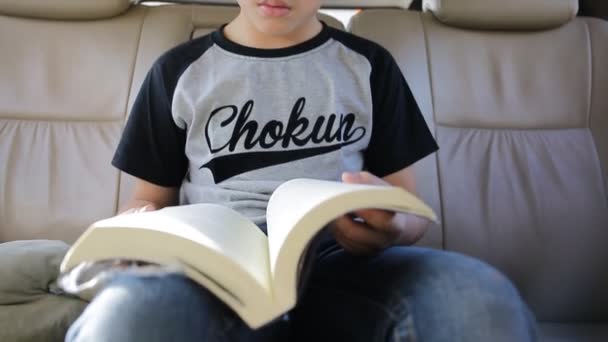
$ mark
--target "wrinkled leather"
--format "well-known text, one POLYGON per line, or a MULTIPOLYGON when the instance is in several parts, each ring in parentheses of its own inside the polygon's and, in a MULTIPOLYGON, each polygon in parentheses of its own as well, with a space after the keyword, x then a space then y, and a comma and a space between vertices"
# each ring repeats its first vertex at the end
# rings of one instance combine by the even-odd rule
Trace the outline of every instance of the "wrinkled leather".
POLYGON ((569 22, 576 14, 578 10, 578 0, 424 0, 423 7, 426 11, 432 12, 438 20, 447 25, 465 28, 481 29, 520 30, 535 30, 555 28, 569 22))
POLYGON ((47 19, 68 20, 85 20, 109 18, 121 14, 127 10, 131 4, 131 0, 55 0, 51 1, 47 0, 0 0, 0 14, 10 16, 47 19))
MULTIPOLYGON (((429 125, 435 133, 440 149, 435 158, 416 165, 417 182, 422 197, 443 215, 439 232, 431 231, 433 238, 446 248, 483 259, 505 272, 515 283, 540 320, 568 325, 574 322, 607 322, 608 315, 608 269, 604 264, 608 257, 608 159, 608 77, 608 22, 592 18, 577 18, 550 30, 466 30, 441 23, 430 13, 385 9, 363 11, 350 23, 353 32, 381 43, 393 54, 407 79, 429 125)), ((606 329, 589 330, 567 327, 560 330, 567 336, 584 336, 606 333, 606 329)), ((598 336, 597 340, 608 339, 606 334, 598 336)))

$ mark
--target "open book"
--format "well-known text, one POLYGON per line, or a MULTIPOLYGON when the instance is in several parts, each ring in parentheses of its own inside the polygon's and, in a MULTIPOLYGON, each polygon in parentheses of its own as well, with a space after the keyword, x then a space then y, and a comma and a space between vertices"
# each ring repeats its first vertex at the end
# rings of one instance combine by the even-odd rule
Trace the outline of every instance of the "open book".
POLYGON ((339 216, 359 209, 374 208, 406 212, 436 221, 435 213, 418 198, 399 187, 363 185, 307 179, 295 179, 280 185, 271 196, 267 208, 267 235, 251 221, 234 210, 214 204, 199 204, 171 207, 152 212, 145 212, 118 216, 96 222, 78 239, 66 255, 61 265, 61 271, 65 273, 82 262, 112 259, 131 259, 163 265, 179 264, 187 276, 207 288, 230 307, 252 328, 257 328, 280 316, 295 306, 306 259, 310 258, 312 241, 326 225, 339 216))

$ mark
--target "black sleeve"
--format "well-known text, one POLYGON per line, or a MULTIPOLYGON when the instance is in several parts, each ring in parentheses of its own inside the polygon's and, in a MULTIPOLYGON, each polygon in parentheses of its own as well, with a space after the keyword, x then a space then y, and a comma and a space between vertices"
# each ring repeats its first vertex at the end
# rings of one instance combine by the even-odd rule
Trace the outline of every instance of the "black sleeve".
POLYGON ((159 59, 148 73, 137 96, 113 159, 111 164, 129 174, 157 185, 169 187, 179 187, 187 171, 188 163, 185 151, 186 131, 175 124, 172 116, 171 103, 177 77, 176 70, 169 67, 159 59))
POLYGON ((393 57, 386 50, 382 50, 376 57, 372 64, 372 73, 370 80, 372 90, 373 114, 372 135, 369 145, 364 154, 365 169, 380 177, 391 174, 411 165, 430 154, 437 151, 438 147, 424 119, 409 87, 393 57))

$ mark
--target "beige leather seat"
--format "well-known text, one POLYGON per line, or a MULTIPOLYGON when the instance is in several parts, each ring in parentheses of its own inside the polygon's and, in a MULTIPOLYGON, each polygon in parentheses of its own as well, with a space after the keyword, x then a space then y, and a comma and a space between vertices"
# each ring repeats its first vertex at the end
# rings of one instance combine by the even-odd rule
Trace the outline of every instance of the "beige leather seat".
POLYGON ((444 0, 425 1, 426 13, 401 10, 364 10, 352 20, 350 29, 355 33, 378 41, 390 50, 398 61, 440 145, 439 154, 422 162, 417 172, 422 194, 442 215, 442 225, 433 230, 427 243, 482 258, 502 270, 514 281, 541 322, 541 333, 545 341, 608 341, 608 197, 608 22, 591 18, 576 18, 577 0, 444 0))
POLYGON ((137 87, 151 60, 170 47, 189 38, 191 27, 189 15, 141 7, 130 8, 129 1, 4 1, 0 2, 0 48, 2 55, 0 66, 0 211, 0 242, 21 239, 51 239, 74 240, 92 220, 113 215, 117 207, 120 174, 108 164, 120 135, 124 119, 137 87))
MULTIPOLYGON (((0 242, 27 239, 58 239, 71 242, 93 221, 114 215, 130 191, 131 181, 109 164, 120 135, 124 121, 145 74, 158 56, 173 46, 206 32, 231 19, 237 12, 237 7, 207 6, 130 6, 130 0, 106 0, 86 1, 48 0, 30 1, 0 0, 0 112, 0 242)), ((341 25, 337 20, 324 16, 324 20, 335 27, 341 25)))

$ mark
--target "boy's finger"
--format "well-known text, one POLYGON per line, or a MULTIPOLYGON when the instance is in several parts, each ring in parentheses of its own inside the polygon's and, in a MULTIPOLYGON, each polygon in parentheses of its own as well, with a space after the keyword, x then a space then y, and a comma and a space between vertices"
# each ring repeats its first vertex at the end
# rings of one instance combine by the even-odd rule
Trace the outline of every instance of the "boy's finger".
POLYGON ((395 215, 395 212, 385 210, 375 209, 356 210, 355 214, 365 221, 369 226, 373 229, 390 233, 394 230, 392 223, 393 219, 395 215))
POLYGON ((363 245, 371 247, 375 249, 380 249, 388 247, 392 241, 392 237, 380 231, 371 229, 364 223, 357 222, 347 216, 343 216, 335 220, 334 225, 334 234, 337 239, 349 241, 358 245, 363 245))
POLYGON ((131 208, 120 213, 119 215, 125 215, 130 214, 143 212, 152 211, 156 210, 156 209, 153 205, 149 204, 141 207, 137 207, 131 208))
POLYGON ((134 213, 137 208, 131 208, 129 209, 124 211, 118 214, 119 215, 125 215, 134 213))
POLYGON ((357 244, 351 241, 345 240, 337 240, 340 245, 341 246, 342 246, 344 250, 352 254, 359 255, 369 255, 374 253, 378 250, 372 248, 368 246, 365 246, 361 244, 357 244))
POLYGON ((368 172, 362 171, 364 172, 344 172, 342 175, 342 181, 346 183, 360 184, 381 185, 390 185, 386 181, 368 172))
POLYGON ((138 209, 137 212, 141 212, 154 211, 155 209, 152 205, 148 204, 149 205, 146 205, 138 209))
POLYGON ((362 242, 350 240, 342 236, 338 233, 339 234, 335 234, 336 241, 347 251, 353 254, 362 255, 367 255, 372 254, 382 249, 362 242))

